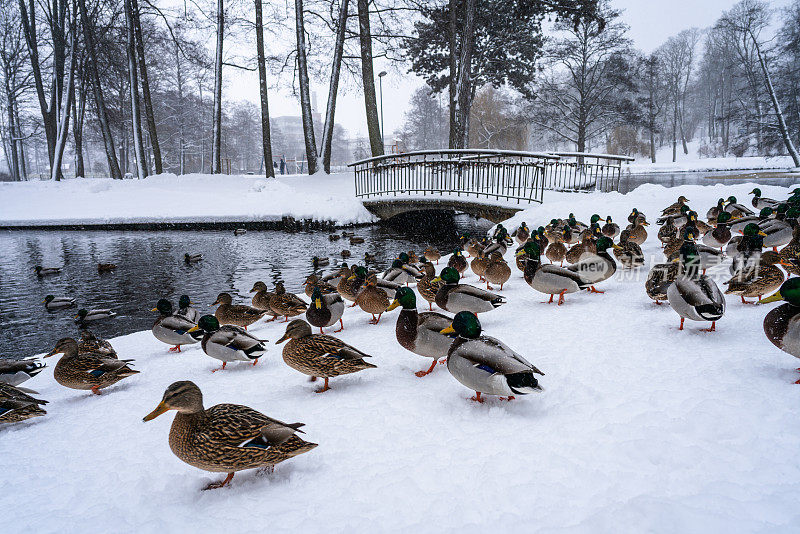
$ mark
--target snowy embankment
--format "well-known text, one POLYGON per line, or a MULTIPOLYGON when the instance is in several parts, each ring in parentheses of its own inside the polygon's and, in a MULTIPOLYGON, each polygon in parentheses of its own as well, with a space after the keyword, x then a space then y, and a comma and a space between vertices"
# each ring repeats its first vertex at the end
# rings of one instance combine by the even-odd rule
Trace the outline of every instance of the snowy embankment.
MULTIPOLYGON (((697 322, 678 332, 679 317, 667 306, 657 306, 644 294, 644 279, 652 260, 663 261, 654 224, 644 248, 649 264, 633 275, 621 272, 599 286, 606 294, 572 293, 561 307, 541 303, 546 297, 531 290, 515 267, 503 292, 509 303, 480 317, 486 333, 507 342, 547 374, 540 381, 546 391, 507 403, 491 397, 483 406, 467 400, 472 395, 440 365, 432 375, 417 379, 412 372, 426 368, 430 361, 403 350, 393 337, 397 312, 386 313, 378 326, 367 325, 368 315, 355 308, 346 309, 342 339, 373 355, 377 369, 332 379, 330 392, 315 394, 316 385, 284 364, 277 345, 254 367, 242 364, 211 374, 218 365, 197 346, 173 355, 147 331, 111 340, 122 358, 134 358, 141 373, 106 390, 101 397, 64 388, 53 382, 52 365, 26 384, 50 402, 47 416, 0 429, 0 468, 6 488, 0 496, 7 532, 137 531, 325 532, 790 532, 800 524, 800 386, 795 385, 797 361, 768 342, 762 330, 762 318, 773 305, 747 307, 732 297, 715 333, 700 333, 697 322), (157 405, 170 382, 189 379, 201 386, 206 407, 222 402, 242 403, 286 421, 306 423, 304 438, 320 444, 315 450, 279 465, 271 476, 257 477, 252 470, 238 474, 228 489, 200 492, 208 481, 222 478, 185 465, 172 454, 167 442, 172 412, 146 424, 140 419, 157 405)), ((634 206, 654 221, 659 211, 683 193, 701 215, 721 196, 735 195, 744 201, 752 183, 733 186, 641 187, 628 195, 567 194, 515 216, 533 227, 573 211, 584 222, 595 212, 623 223, 634 206)), ((273 343, 285 332, 283 323, 259 323, 250 330, 273 343)), ((242 275, 218 291, 240 288, 236 301, 244 302, 254 279, 242 275)), ((764 196, 784 198, 789 189, 761 186, 764 196)), ((713 270, 721 281, 726 279, 728 263, 713 270)), ((52 332, 53 342, 73 332, 52 332)))
POLYGON ((680 146, 676 155, 676 161, 672 163, 672 146, 663 146, 658 149, 656 155, 657 163, 652 163, 648 157, 637 157, 636 161, 629 164, 623 164, 623 172, 628 172, 634 174, 698 172, 765 170, 791 170, 794 166, 793 160, 788 156, 770 156, 726 157, 702 158, 698 155, 700 150, 700 142, 695 141, 688 143, 689 154, 684 154, 680 146))
POLYGON ((0 226, 104 224, 280 221, 285 215, 300 220, 331 221, 341 225, 373 222, 374 218, 354 196, 352 172, 332 175, 306 176, 280 176, 273 180, 255 176, 202 175, 196 174, 181 176, 166 174, 149 177, 145 180, 72 179, 59 182, 37 181, 18 183, 0 183, 0 226))

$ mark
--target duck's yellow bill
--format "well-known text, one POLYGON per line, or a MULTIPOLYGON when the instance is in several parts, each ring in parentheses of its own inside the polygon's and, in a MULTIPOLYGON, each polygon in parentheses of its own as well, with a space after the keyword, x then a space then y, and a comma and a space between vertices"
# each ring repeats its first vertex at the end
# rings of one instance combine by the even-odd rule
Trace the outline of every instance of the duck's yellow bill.
POLYGON ((154 312, 158 311, 158 309, 157 308, 153 308, 149 311, 154 312))
POLYGON ((762 304, 779 301, 783 299, 782 295, 781 295, 780 291, 776 292, 776 293, 757 302, 757 304, 762 304))
POLYGON ((515 256, 518 257, 526 254, 527 253, 523 250, 522 250, 515 252, 515 256))
POLYGON ((765 232, 761 231, 759 231, 758 234, 760 236, 765 237, 768 235, 765 232))
POLYGON ((194 332, 200 330, 200 327, 196 325, 195 325, 186 332, 189 333, 194 332))
POLYGON ((441 277, 436 277, 430 282, 433 283, 438 283, 443 281, 441 277))
POLYGON ((451 325, 444 329, 439 332, 442 334, 450 334, 455 333, 455 331, 452 325, 451 323, 451 325))
POLYGON ((321 299, 315 299, 314 302, 316 309, 321 309, 322 306, 321 299))
POLYGON ((144 417, 143 420, 145 422, 149 421, 155 418, 169 410, 169 408, 162 400, 155 409, 144 417))
POLYGON ((396 299, 394 299, 387 309, 387 311, 391 311, 398 307, 400 304, 400 302, 396 299))

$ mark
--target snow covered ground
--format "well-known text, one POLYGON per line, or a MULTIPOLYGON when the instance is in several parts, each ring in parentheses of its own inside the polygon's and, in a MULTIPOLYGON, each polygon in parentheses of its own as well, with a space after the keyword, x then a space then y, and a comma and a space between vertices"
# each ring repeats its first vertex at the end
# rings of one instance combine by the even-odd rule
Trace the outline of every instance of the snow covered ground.
MULTIPOLYGON (((541 303, 546 297, 531 290, 516 269, 503 292, 509 303, 480 317, 486 333, 506 342, 542 369, 544 392, 508 403, 492 398, 480 406, 467 399, 472 395, 440 366, 432 375, 418 379, 412 372, 426 368, 429 361, 403 350, 393 338, 397 312, 386 313, 378 327, 367 324, 368 316, 357 308, 346 310, 342 339, 373 355, 378 368, 331 380, 332 391, 315 395, 317 385, 283 364, 278 345, 254 367, 243 364, 212 374, 217 364, 197 346, 173 355, 146 330, 111 340, 122 358, 134 358, 141 373, 106 390, 101 397, 63 388, 52 380, 52 365, 26 384, 50 401, 47 416, 0 429, 0 471, 5 489, 0 495, 4 532, 181 532, 185 531, 276 532, 796 532, 800 524, 800 387, 792 384, 798 362, 769 343, 760 325, 770 306, 745 306, 732 297, 715 334, 702 333, 697 322, 678 332, 679 317, 667 306, 655 306, 644 292, 645 267, 635 276, 623 273, 601 285, 606 294, 572 294, 561 307, 541 303), (202 387, 206 406, 222 402, 243 403, 281 420, 305 422, 306 438, 320 445, 313 451, 279 465, 273 474, 258 478, 253 471, 238 473, 229 488, 201 493, 200 487, 221 477, 197 470, 174 457, 167 442, 171 413, 145 424, 140 419, 157 405, 170 382, 189 379, 202 387)), ((622 222, 634 206, 654 220, 659 210, 684 193, 702 216, 718 197, 733 194, 743 201, 753 185, 642 187, 628 195, 566 194, 518 215, 505 226, 524 220, 533 226, 573 211, 584 222, 595 212, 622 222)), ((251 331, 273 342, 283 334, 284 324, 255 324, 251 331)), ((662 261, 655 226, 651 226, 644 253, 662 261)), ((764 196, 784 198, 789 189, 761 186, 764 196)), ((255 279, 232 280, 242 299, 255 279)), ((74 332, 52 332, 54 341, 74 332)), ((726 264, 715 271, 725 280, 726 264)))
POLYGON ((254 176, 217 176, 197 174, 178 176, 167 174, 149 177, 145 180, 71 179, 60 182, 36 181, 17 183, 0 183, 0 225, 57 224, 135 223, 140 222, 221 222, 273 221, 289 215, 297 219, 331 220, 341 224, 373 222, 374 218, 355 198, 352 172, 325 176, 279 176, 275 180, 254 176))
POLYGON ((766 157, 762 156, 742 157, 701 158, 698 154, 700 144, 696 141, 691 141, 688 145, 689 154, 684 154, 679 144, 676 156, 676 162, 672 162, 672 146, 661 146, 656 152, 656 163, 652 163, 649 157, 638 157, 634 162, 623 164, 623 171, 635 174, 690 172, 701 172, 747 170, 793 169, 794 163, 789 156, 766 157))

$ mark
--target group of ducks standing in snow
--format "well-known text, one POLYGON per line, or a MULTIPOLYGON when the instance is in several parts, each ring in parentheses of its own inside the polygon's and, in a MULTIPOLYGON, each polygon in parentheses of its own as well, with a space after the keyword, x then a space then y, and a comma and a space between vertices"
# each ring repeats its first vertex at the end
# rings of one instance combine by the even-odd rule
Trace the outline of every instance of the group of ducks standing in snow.
MULTIPOLYGON (((229 292, 218 295, 215 314, 201 316, 184 294, 176 311, 167 299, 159 300, 155 309, 160 315, 151 329, 155 337, 179 352, 182 346, 200 342, 204 353, 226 364, 235 361, 256 362, 267 350, 267 342, 249 333, 246 328, 264 317, 288 321, 285 333, 276 343, 288 342, 281 351, 286 365, 325 384, 318 392, 328 391, 330 378, 377 367, 367 361, 370 356, 322 330, 338 323, 342 331, 345 300, 372 316, 370 323, 377 324, 383 313, 401 307, 395 329, 397 342, 405 349, 432 360, 430 367, 415 373, 419 378, 431 373, 442 362, 454 378, 476 392, 472 399, 481 403, 485 394, 507 399, 543 390, 535 376, 545 374, 500 340, 483 334, 477 314, 489 312, 506 303, 504 296, 491 292, 491 283, 503 286, 512 276, 504 257, 516 238, 516 265, 531 288, 563 303, 565 295, 583 290, 602 294, 595 286, 611 278, 617 270, 616 258, 623 268, 634 269, 645 264, 641 246, 647 239, 647 217, 634 208, 623 231, 612 219, 593 215, 586 225, 571 215, 566 219, 556 219, 532 232, 524 222, 511 234, 499 224, 491 237, 476 240, 465 236, 437 277, 435 266, 442 255, 430 247, 418 259, 414 253, 401 253, 381 276, 365 267, 345 265, 326 276, 310 275, 304 285, 310 304, 278 283, 273 292, 262 282, 254 283, 251 305, 234 304, 229 292), (459 282, 468 268, 487 284, 486 289, 459 282), (412 283, 431 310, 420 312, 412 283), (432 311, 434 303, 450 315, 432 311), (551 263, 542 263, 542 253, 551 263), (304 314, 306 319, 289 319, 304 314)), ((800 188, 784 202, 762 198, 757 188, 752 203, 758 214, 731 198, 722 200, 706 214, 710 224, 700 221, 683 196, 662 211, 658 235, 668 261, 652 267, 645 285, 648 296, 659 304, 665 299, 683 320, 710 322, 710 332, 725 312, 725 297, 704 270, 721 262, 727 252, 733 259, 727 293, 769 302, 783 299, 787 303, 768 313, 763 326, 768 338, 785 352, 800 356, 800 278, 785 280, 779 264, 792 274, 800 274, 800 188), (760 298, 780 288, 772 297, 760 298)), ((302 423, 286 424, 244 406, 223 404, 204 409, 201 390, 192 382, 180 381, 167 388, 160 404, 143 419, 147 422, 169 410, 177 410, 169 436, 170 447, 180 459, 203 470, 228 473, 224 480, 207 486, 214 489, 228 484, 236 471, 254 468, 272 469, 274 465, 317 446, 300 438, 302 423)), ((62 338, 47 356, 63 353, 53 373, 62 386, 99 391, 137 372, 106 342, 85 331, 81 340, 62 338)), ((18 383, 0 385, 0 421, 18 421, 44 413, 41 400, 30 396, 34 392, 12 387, 18 383)), ((0 377, 32 376, 42 369, 40 363, 25 361, 13 363, 26 369, 0 369, 0 377)), ((315 257, 315 268, 326 262, 315 257)))

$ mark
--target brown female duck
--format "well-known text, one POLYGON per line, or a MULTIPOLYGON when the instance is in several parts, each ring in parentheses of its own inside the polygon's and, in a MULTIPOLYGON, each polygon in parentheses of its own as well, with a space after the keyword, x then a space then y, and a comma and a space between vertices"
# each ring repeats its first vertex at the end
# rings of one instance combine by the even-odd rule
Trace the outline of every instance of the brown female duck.
POLYGON ((278 282, 275 287, 275 293, 270 299, 269 304, 272 312, 279 316, 285 316, 284 322, 288 321, 288 317, 293 317, 304 313, 307 308, 307 304, 295 294, 286 292, 282 282, 278 282))
POLYGON ((267 311, 244 305, 233 305, 231 294, 224 292, 219 294, 212 306, 219 305, 214 314, 221 324, 230 324, 246 328, 266 315, 267 311))
POLYGON ((46 358, 59 353, 63 355, 56 365, 54 371, 54 378, 61 385, 72 389, 83 390, 90 390, 97 395, 101 395, 100 390, 140 372, 129 368, 131 359, 123 360, 108 357, 102 354, 88 353, 79 354, 77 341, 72 338, 61 338, 53 350, 44 356, 46 358))

